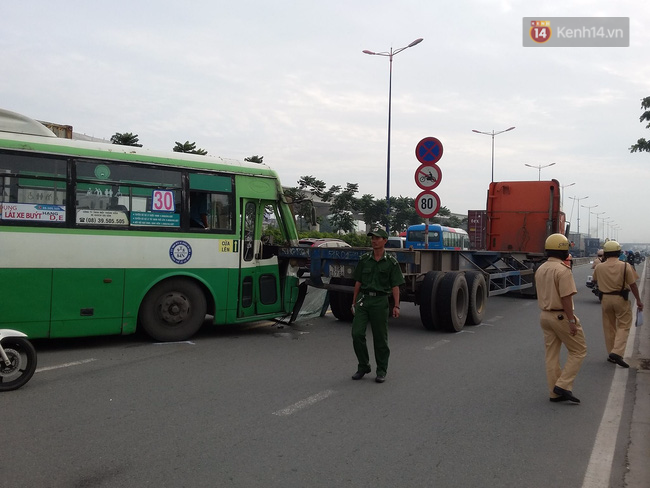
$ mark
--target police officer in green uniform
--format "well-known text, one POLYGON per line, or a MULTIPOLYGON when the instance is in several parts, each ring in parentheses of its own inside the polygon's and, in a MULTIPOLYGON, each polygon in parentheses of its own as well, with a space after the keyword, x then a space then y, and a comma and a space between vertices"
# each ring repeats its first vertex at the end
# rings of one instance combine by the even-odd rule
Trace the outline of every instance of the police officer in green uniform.
POLYGON ((387 233, 380 229, 367 234, 371 239, 373 251, 362 256, 354 272, 355 285, 352 305, 354 316, 352 328, 353 347, 358 360, 358 370, 351 378, 358 381, 371 371, 368 349, 366 343, 366 332, 368 321, 371 325, 375 357, 377 365, 376 374, 376 382, 381 383, 385 381, 390 353, 388 340, 389 294, 393 297, 394 305, 390 314, 394 317, 399 317, 400 307, 400 297, 399 286, 404 284, 404 279, 397 261, 395 257, 385 252, 385 246, 388 239, 387 233))

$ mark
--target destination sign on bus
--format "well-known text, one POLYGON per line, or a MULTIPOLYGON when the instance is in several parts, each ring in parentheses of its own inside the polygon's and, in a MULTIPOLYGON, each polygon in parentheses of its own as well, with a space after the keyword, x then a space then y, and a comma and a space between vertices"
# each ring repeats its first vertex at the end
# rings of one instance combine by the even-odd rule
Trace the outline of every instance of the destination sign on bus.
POLYGON ((0 203, 0 208, 2 209, 1 218, 5 220, 32 221, 53 222, 65 222, 65 207, 57 205, 29 204, 15 203, 0 203))

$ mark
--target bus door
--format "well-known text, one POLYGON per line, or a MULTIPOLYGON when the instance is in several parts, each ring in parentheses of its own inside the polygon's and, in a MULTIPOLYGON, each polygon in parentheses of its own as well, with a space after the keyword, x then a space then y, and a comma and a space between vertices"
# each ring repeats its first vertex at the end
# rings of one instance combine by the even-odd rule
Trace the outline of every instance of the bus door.
POLYGON ((262 255, 261 238, 263 218, 266 205, 270 205, 274 203, 256 199, 241 199, 242 214, 240 244, 240 268, 238 317, 247 317, 282 311, 278 259, 276 255, 268 256, 262 255))

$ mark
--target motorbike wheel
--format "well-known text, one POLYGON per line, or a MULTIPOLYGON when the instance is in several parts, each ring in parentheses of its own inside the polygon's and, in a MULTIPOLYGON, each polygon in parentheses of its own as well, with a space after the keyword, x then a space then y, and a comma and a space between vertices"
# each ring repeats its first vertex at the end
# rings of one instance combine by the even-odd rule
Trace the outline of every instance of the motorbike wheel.
POLYGON ((1 345, 10 361, 9 366, 0 359, 0 391, 8 391, 20 388, 30 380, 36 370, 37 362, 36 350, 29 340, 19 337, 8 337, 3 340, 1 345))

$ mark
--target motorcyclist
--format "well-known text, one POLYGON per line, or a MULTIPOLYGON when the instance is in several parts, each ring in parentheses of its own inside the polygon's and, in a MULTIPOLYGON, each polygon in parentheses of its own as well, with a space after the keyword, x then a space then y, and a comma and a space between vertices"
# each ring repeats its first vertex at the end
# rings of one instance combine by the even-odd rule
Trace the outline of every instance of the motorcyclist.
POLYGON ((592 263, 592 269, 594 269, 597 265, 603 261, 604 257, 604 253, 603 249, 599 249, 597 252, 597 254, 596 258, 592 263))

